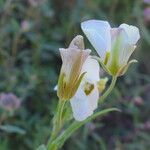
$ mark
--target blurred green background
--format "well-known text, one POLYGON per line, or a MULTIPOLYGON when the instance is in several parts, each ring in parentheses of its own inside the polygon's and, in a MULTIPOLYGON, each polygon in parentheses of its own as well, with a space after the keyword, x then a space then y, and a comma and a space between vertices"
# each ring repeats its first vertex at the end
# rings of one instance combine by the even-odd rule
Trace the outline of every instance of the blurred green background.
MULTIPOLYGON (((150 59, 150 36, 149 32, 150 22, 150 0, 0 0, 0 93, 12 93, 18 97, 21 102, 20 107, 13 111, 8 111, 0 107, 0 150, 33 150, 39 145, 47 142, 51 129, 51 120, 55 111, 57 102, 57 98, 54 87, 57 83, 59 72, 61 65, 61 60, 59 52, 59 47, 67 47, 72 38, 78 34, 84 35, 80 28, 80 23, 85 20, 90 19, 99 19, 108 20, 112 26, 118 26, 123 22, 134 25, 140 28, 141 37, 136 50, 132 57, 137 59, 140 62, 131 66, 125 76, 120 77, 113 92, 104 105, 99 107, 115 107, 120 108, 122 112, 112 113, 102 118, 98 118, 93 122, 86 125, 70 138, 64 146, 63 150, 150 150, 150 59)), ((94 49, 85 37, 86 47, 94 49)))

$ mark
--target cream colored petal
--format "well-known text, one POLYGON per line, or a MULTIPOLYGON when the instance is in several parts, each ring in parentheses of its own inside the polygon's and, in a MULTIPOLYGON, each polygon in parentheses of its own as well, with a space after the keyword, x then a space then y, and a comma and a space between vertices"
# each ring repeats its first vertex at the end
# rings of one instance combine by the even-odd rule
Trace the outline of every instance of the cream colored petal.
POLYGON ((97 60, 91 58, 91 56, 89 56, 84 63, 82 69, 82 73, 85 72, 86 72, 85 77, 84 75, 84 79, 93 83, 94 83, 100 80, 100 67, 98 62, 97 61, 97 60))
POLYGON ((126 34, 124 30, 120 28, 112 28, 110 34, 111 32, 111 52, 110 52, 108 60, 106 65, 110 67, 112 73, 113 70, 114 74, 117 70, 117 67, 119 67, 119 56, 121 52, 124 47, 125 44, 124 39, 124 34, 126 34))
POLYGON ((93 114, 94 111, 97 107, 98 103, 99 93, 97 87, 95 87, 93 91, 92 91, 90 95, 87 96, 84 92, 83 88, 81 87, 83 86, 80 86, 77 92, 74 97, 70 100, 73 113, 73 115, 75 119, 75 120, 79 121, 83 121, 84 120, 93 114))
POLYGON ((118 41, 118 37, 119 39, 121 37, 123 33, 121 33, 125 31, 124 30, 120 28, 111 28, 110 32, 111 34, 111 43, 112 49, 115 43, 117 39, 118 41))
POLYGON ((77 35, 71 42, 69 46, 70 48, 74 48, 83 50, 85 48, 83 38, 83 36, 79 35, 77 35))
POLYGON ((119 54, 119 63, 120 67, 127 64, 128 61, 130 57, 134 51, 135 49, 134 45, 125 45, 121 50, 119 54))
POLYGON ((58 86, 57 84, 54 88, 54 91, 57 91, 58 90, 58 86))
POLYGON ((77 74, 77 76, 79 75, 82 68, 82 66, 85 61, 89 55, 91 51, 92 50, 86 49, 88 50, 82 50, 78 48, 83 46, 80 46, 83 44, 80 44, 84 41, 82 41, 82 37, 78 36, 76 37, 72 40, 72 41, 70 45, 71 45, 70 47, 66 49, 62 48, 59 49, 61 55, 62 61, 62 67, 61 71, 66 74, 67 80, 72 74, 72 72, 74 76, 75 75, 77 74), (74 71, 76 70, 76 72, 74 75, 74 71), (72 45, 75 44, 74 46, 72 45), (76 45, 75 43, 76 41, 76 45))
POLYGON ((135 45, 140 38, 140 36, 139 29, 135 26, 129 25, 124 23, 119 26, 119 27, 125 30, 125 31, 127 35, 127 37, 125 37, 129 45, 130 44, 135 45))
POLYGON ((108 65, 113 67, 113 70, 116 66, 116 70, 123 66, 127 64, 129 58, 133 52, 134 50, 134 45, 132 44, 130 44, 127 42, 128 38, 127 40, 128 35, 127 34, 123 28, 112 28, 111 31, 111 37, 112 41, 111 46, 112 44, 112 50, 110 54, 110 58, 108 62, 108 65))
POLYGON ((80 87, 74 97, 70 100, 73 113, 73 115, 75 119, 75 120, 79 121, 83 121, 84 120, 92 114, 91 110, 89 109, 88 98, 85 94, 83 90, 82 90, 80 87))
POLYGON ((70 100, 73 112, 73 114, 74 118, 78 121, 82 121, 86 119, 88 117, 93 114, 94 110, 96 109, 98 105, 99 93, 97 85, 97 81, 101 80, 100 79, 99 74, 99 70, 100 68, 98 62, 94 59, 93 59, 89 56, 86 60, 83 66, 82 71, 82 72, 86 72, 82 81, 76 93, 72 99, 70 100), (94 87, 89 94, 86 94, 85 89, 85 84, 88 83, 94 86, 94 87))
POLYGON ((64 49, 66 48, 60 48, 59 50, 61 55, 62 61, 66 63, 71 62, 71 63, 75 61, 76 59, 80 54, 80 52, 82 56, 83 54, 83 61, 85 57, 86 59, 87 57, 91 51, 90 50, 86 50, 85 52, 84 47, 84 45, 83 36, 79 35, 77 35, 71 42, 68 48, 64 49), (83 53, 82 51, 83 49, 83 53))
POLYGON ((107 21, 95 20, 89 20, 81 23, 81 27, 83 31, 93 46, 96 50, 97 52, 103 60, 104 60, 106 53, 106 51, 110 51, 111 47, 111 43, 110 30, 111 28, 108 22, 107 21))
POLYGON ((99 90, 98 89, 97 84, 94 85, 94 90, 92 91, 90 95, 88 95, 88 101, 90 109, 92 112, 98 107, 99 94, 99 90))
POLYGON ((71 70, 72 67, 74 63, 77 58, 78 54, 79 54, 80 50, 74 49, 68 49, 60 48, 59 50, 61 55, 62 61, 62 67, 61 71, 67 75, 68 76, 70 76, 71 70))

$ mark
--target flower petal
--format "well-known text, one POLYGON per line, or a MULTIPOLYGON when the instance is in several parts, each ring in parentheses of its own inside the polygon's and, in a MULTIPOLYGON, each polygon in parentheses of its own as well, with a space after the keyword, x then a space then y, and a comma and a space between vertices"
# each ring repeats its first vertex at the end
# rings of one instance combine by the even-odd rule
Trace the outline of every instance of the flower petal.
POLYGON ((127 37, 125 37, 128 43, 131 44, 135 45, 140 38, 140 36, 139 29, 135 26, 129 25, 124 23, 122 24, 118 27, 124 29, 127 35, 127 37))
POLYGON ((71 42, 69 46, 70 48, 74 48, 83 50, 85 46, 84 47, 84 43, 83 36, 79 35, 77 35, 71 42))
POLYGON ((135 49, 133 44, 129 44, 128 40, 128 36, 124 29, 119 27, 120 28, 112 28, 111 31, 111 40, 112 38, 111 42, 112 48, 109 61, 108 62, 108 66, 110 66, 110 67, 113 71, 115 73, 117 72, 119 68, 127 64, 129 58, 133 52, 134 50, 135 49))
POLYGON ((75 119, 75 120, 79 121, 83 121, 84 120, 92 114, 92 113, 89 109, 88 98, 85 94, 81 87, 80 87, 74 97, 70 100, 73 113, 73 115, 75 119))
POLYGON ((88 97, 88 101, 90 109, 92 112, 93 115, 93 112, 98 106, 99 95, 99 91, 97 86, 97 82, 94 86, 94 89, 88 97))
POLYGON ((58 86, 57 84, 54 88, 54 91, 57 91, 58 90, 58 86))
POLYGON ((103 60, 105 59, 106 51, 110 51, 111 47, 111 43, 110 30, 111 28, 108 22, 107 21, 95 20, 89 20, 81 23, 81 27, 83 31, 93 46, 96 50, 97 52, 103 60))
POLYGON ((91 56, 89 56, 86 60, 84 64, 83 65, 81 73, 82 72, 86 72, 85 77, 84 75, 84 79, 90 82, 94 82, 92 83, 99 81, 100 79, 100 67, 98 62, 97 61, 97 60, 91 58, 91 56))
POLYGON ((87 50, 80 49, 80 48, 84 48, 84 46, 83 37, 79 35, 75 37, 72 41, 70 45, 67 49, 61 48, 59 50, 61 55, 62 61, 63 62, 61 71, 66 74, 67 78, 68 78, 72 75, 72 71, 75 71, 75 69, 77 70, 75 74, 73 72, 73 75, 79 74, 81 70, 82 66, 84 62, 87 58, 89 55, 91 51, 92 50, 87 49, 87 50), (76 67, 77 66, 79 67, 76 67))
POLYGON ((86 72, 86 73, 83 78, 81 83, 76 93, 72 99, 70 100, 73 112, 73 114, 74 118, 78 121, 81 121, 85 119, 91 115, 92 115, 94 110, 97 108, 99 96, 99 91, 97 85, 97 83, 100 79, 99 74, 100 68, 98 63, 97 60, 93 59, 89 56, 86 60, 83 66, 82 71, 82 72, 86 72), (85 88, 86 83, 87 83, 91 84, 94 88, 87 94, 86 95, 85 88))
POLYGON ((120 67, 127 64, 129 59, 131 55, 134 51, 135 50, 135 46, 127 44, 123 47, 122 47, 121 51, 119 53, 119 63, 120 67))
POLYGON ((111 34, 111 52, 110 52, 108 60, 107 59, 106 65, 108 69, 111 74, 111 75, 115 75, 118 71, 119 67, 119 58, 120 50, 121 52, 123 48, 122 48, 124 45, 124 34, 126 34, 124 30, 120 28, 112 28, 110 32, 111 34))
POLYGON ((82 86, 80 86, 78 90, 77 91, 77 92, 74 97, 70 100, 73 113, 74 118, 78 121, 82 121, 84 120, 93 114, 94 110, 96 109, 98 104, 99 92, 97 87, 95 86, 92 92, 88 95, 85 94, 82 86))

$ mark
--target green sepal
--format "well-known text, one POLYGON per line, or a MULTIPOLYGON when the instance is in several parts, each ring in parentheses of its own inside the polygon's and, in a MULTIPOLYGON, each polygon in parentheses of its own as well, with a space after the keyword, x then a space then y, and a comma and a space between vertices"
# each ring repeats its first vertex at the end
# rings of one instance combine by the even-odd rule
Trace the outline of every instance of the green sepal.
POLYGON ((72 110, 70 105, 71 105, 69 101, 67 101, 65 107, 64 106, 64 111, 62 115, 62 119, 64 123, 66 123, 72 119, 73 119, 73 117, 72 110))
POLYGON ((64 73, 60 73, 59 79, 58 82, 58 87, 57 94, 60 99, 63 99, 63 97, 64 91, 63 93, 64 87, 64 82, 65 74, 64 73))
POLYGON ((135 59, 131 60, 126 64, 126 65, 119 69, 118 74, 117 72, 117 76, 121 76, 125 74, 129 67, 132 63, 136 63, 139 62, 135 59))
POLYGON ((110 74, 110 72, 107 68, 107 67, 103 62, 103 61, 100 57, 94 56, 92 58, 97 60, 105 71, 109 74, 110 74))
POLYGON ((65 75, 64 73, 60 75, 58 82, 58 87, 57 94, 59 98, 59 99, 67 101, 65 100, 67 100, 71 99, 75 94, 83 78, 86 73, 87 72, 85 72, 81 74, 78 79, 73 82, 74 83, 70 83, 68 84, 65 80, 65 75))
POLYGON ((71 99, 75 94, 83 78, 86 73, 85 71, 84 73, 82 73, 74 86, 75 87, 72 87, 71 91, 70 89, 70 93, 71 93, 67 99, 71 99))

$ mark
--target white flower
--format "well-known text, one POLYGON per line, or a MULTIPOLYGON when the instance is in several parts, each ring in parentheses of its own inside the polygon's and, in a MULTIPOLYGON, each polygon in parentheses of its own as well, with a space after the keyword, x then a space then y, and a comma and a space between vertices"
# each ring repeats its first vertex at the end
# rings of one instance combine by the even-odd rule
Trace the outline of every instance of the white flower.
POLYGON ((108 22, 107 21, 93 20, 89 20, 82 23, 81 22, 81 27, 83 31, 101 58, 103 63, 105 66, 109 74, 117 76, 123 75, 127 69, 130 63, 135 62, 133 61, 129 61, 129 59, 131 55, 136 47, 136 44, 140 37, 139 30, 137 27, 130 25, 125 24, 121 24, 118 28, 111 28, 108 22))
POLYGON ((86 72, 81 72, 82 68, 83 65, 89 55, 91 51, 91 50, 88 49, 84 50, 84 45, 83 38, 80 34, 73 39, 68 48, 64 49, 65 48, 59 48, 62 60, 62 66, 59 78, 58 84, 58 88, 57 93, 58 97, 62 100, 68 100, 72 97, 73 97, 77 90, 83 77, 85 73, 86 72))
POLYGON ((99 96, 98 84, 97 84, 100 79, 99 74, 100 69, 97 60, 93 59, 89 56, 86 60, 82 68, 82 72, 86 72, 76 93, 70 100, 73 112, 73 114, 74 118, 78 121, 82 121, 86 119, 88 117, 93 114, 94 110, 97 108, 99 96))

